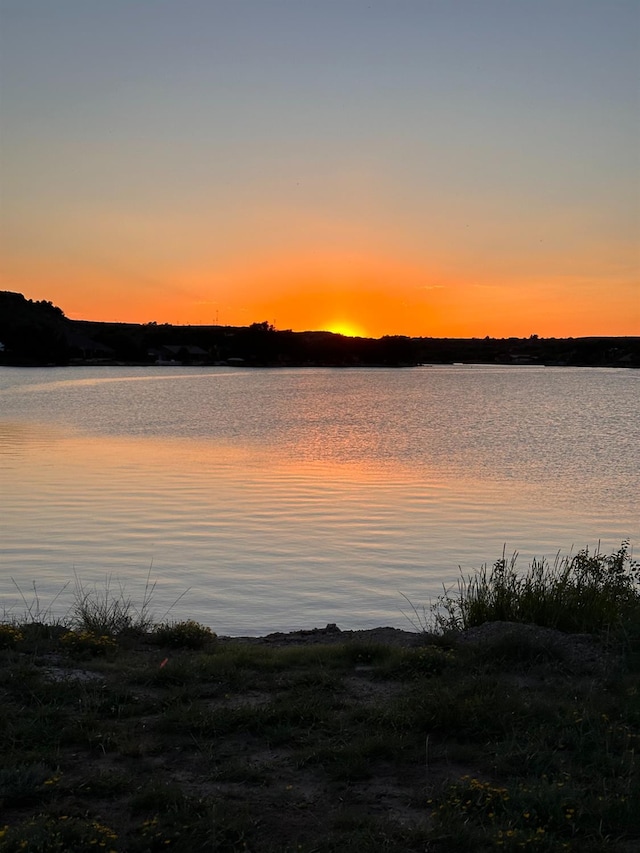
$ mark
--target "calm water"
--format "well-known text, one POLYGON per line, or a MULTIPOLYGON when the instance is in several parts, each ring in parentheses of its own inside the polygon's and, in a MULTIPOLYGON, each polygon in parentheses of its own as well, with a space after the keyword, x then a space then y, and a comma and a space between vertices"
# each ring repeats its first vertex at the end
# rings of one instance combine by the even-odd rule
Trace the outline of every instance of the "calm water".
POLYGON ((132 597, 140 600, 149 569, 157 583, 152 607, 159 618, 185 590, 168 618, 194 618, 225 634, 257 634, 336 622, 341 627, 408 626, 402 592, 418 605, 426 604, 458 576, 507 552, 520 551, 522 561, 588 546, 616 547, 627 537, 640 549, 640 372, 628 370, 473 367, 398 370, 118 368, 0 369, 0 606, 18 613, 25 611, 12 577, 31 604, 35 582, 41 605, 62 614, 69 605, 75 576, 87 587, 122 584, 132 597), (67 581, 71 585, 52 603, 67 581))

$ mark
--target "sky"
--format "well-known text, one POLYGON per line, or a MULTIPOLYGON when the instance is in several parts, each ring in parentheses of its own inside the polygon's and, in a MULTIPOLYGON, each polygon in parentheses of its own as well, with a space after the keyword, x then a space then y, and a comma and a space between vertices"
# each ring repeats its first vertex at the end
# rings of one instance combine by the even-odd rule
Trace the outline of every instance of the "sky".
POLYGON ((640 335, 640 0, 0 0, 0 289, 54 302, 71 318, 109 321, 239 325, 268 321, 280 329, 321 329, 378 337, 388 334, 434 337, 640 335))

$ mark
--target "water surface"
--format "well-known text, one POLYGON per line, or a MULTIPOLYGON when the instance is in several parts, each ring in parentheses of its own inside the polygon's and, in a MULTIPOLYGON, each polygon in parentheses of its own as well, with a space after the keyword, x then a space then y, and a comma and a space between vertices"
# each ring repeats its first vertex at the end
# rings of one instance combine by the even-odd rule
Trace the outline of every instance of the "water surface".
POLYGON ((169 618, 195 618, 226 634, 254 634, 336 622, 343 628, 408 625, 402 593, 421 606, 464 572, 518 549, 524 566, 528 559, 584 547, 615 548, 623 539, 640 540, 640 500, 636 483, 640 443, 640 373, 630 370, 516 368, 488 366, 358 370, 307 369, 249 370, 226 368, 92 368, 0 369, 0 519, 0 597, 6 608, 25 609, 11 577, 32 603, 34 582, 44 608, 68 581, 71 585, 54 603, 58 611, 68 606, 75 577, 87 586, 121 583, 139 601, 150 569, 156 584, 153 606, 160 617, 170 607, 169 618))

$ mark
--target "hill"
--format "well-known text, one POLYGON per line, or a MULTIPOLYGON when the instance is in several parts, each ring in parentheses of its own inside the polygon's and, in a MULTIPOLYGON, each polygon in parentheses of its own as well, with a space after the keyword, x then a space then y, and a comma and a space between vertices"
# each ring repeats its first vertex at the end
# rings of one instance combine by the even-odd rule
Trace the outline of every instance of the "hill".
POLYGON ((331 332, 278 330, 266 322, 257 322, 245 327, 211 325, 189 326, 98 322, 68 319, 60 308, 47 301, 33 301, 18 293, 0 290, 0 364, 31 366, 81 364, 153 364, 269 366, 396 367, 424 364, 479 363, 490 364, 640 367, 640 337, 524 338, 474 338, 468 339, 392 336, 378 338, 350 338, 331 332))

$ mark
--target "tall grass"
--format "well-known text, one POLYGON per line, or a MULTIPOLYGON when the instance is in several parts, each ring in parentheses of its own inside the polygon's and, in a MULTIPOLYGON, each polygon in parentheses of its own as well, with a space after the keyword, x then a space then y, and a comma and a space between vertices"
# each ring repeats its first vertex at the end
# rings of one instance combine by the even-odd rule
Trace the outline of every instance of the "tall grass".
POLYGON ((609 555, 584 549, 571 556, 557 557, 552 565, 544 559, 534 559, 526 571, 517 571, 517 553, 507 560, 505 554, 490 567, 484 566, 474 574, 459 579, 457 593, 446 593, 438 599, 434 615, 436 626, 443 630, 462 630, 491 621, 508 621, 535 624, 568 632, 595 633, 618 628, 640 619, 640 563, 632 558, 628 541, 624 541, 618 550, 609 555))
MULTIPOLYGON (((151 579, 152 564, 147 574, 142 592, 135 597, 131 595, 122 582, 113 579, 112 575, 107 575, 101 586, 96 583, 87 584, 74 573, 73 597, 64 614, 54 618, 54 607, 71 584, 66 582, 48 604, 44 602, 34 581, 31 593, 25 593, 15 579, 11 579, 22 600, 24 611, 21 618, 6 610, 0 616, 0 624, 40 625, 45 627, 50 625, 81 631, 97 637, 104 636, 114 637, 126 633, 144 634, 163 628, 171 633, 175 625, 166 623, 168 615, 189 590, 184 590, 157 620, 152 605, 157 583, 151 579)), ((177 623, 180 632, 196 634, 199 626, 191 621, 187 623, 177 623)))
POLYGON ((75 575, 74 599, 71 609, 71 622, 76 626, 97 635, 116 635, 130 631, 145 633, 154 625, 154 616, 150 610, 156 583, 151 581, 150 570, 146 580, 141 601, 137 604, 119 582, 114 590, 112 578, 107 576, 103 588, 99 589, 96 585, 88 587, 75 575))

